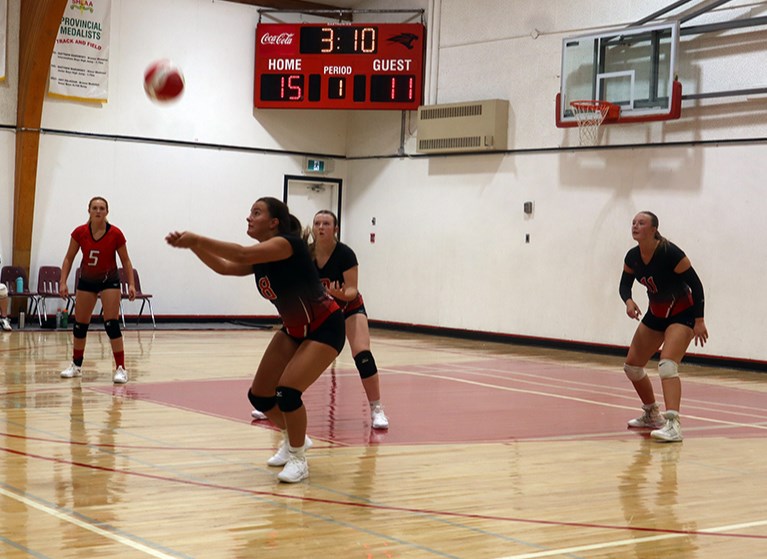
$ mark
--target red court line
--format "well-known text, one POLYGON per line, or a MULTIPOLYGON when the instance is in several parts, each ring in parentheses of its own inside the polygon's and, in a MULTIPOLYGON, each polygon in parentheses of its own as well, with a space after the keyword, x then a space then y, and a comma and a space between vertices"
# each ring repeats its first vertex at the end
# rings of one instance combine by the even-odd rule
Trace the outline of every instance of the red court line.
POLYGON ((206 452, 221 452, 244 451, 242 452, 265 450, 271 450, 251 446, 247 447, 186 447, 159 445, 140 445, 118 444, 107 444, 82 441, 76 441, 68 439, 54 439, 11 434, 11 433, 0 432, 0 437, 13 439, 71 446, 81 446, 93 448, 126 449, 124 450, 148 450, 206 452))
POLYGON ((253 490, 234 486, 176 478, 172 477, 94 465, 28 453, 0 447, 0 451, 28 458, 136 477, 205 488, 273 498, 346 507, 350 507, 442 517, 487 520, 540 525, 613 530, 625 532, 641 532, 734 538, 767 539, 767 535, 715 532, 700 530, 684 530, 602 524, 548 520, 454 512, 434 509, 426 509, 405 507, 292 495, 268 491, 253 490))

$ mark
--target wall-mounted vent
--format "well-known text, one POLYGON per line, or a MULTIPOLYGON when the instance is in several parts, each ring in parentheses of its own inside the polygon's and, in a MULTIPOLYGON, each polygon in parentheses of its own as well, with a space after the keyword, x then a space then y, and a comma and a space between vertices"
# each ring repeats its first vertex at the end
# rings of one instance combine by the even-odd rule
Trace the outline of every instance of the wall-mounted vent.
POLYGON ((509 101, 495 99, 452 104, 420 106, 418 110, 417 153, 438 153, 494 151, 507 149, 509 101))

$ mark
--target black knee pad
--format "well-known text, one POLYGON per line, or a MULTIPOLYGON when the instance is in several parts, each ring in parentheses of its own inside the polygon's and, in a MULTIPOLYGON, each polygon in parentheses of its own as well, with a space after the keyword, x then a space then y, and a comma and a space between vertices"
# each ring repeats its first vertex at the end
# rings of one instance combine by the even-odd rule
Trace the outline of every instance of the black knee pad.
POLYGON ((82 339, 86 338, 88 329, 89 327, 89 323, 83 323, 75 321, 73 325, 73 334, 74 338, 82 339))
POLYGON ((277 404, 277 400, 276 396, 267 397, 259 396, 252 394, 249 387, 248 392, 248 399, 253 407, 255 409, 261 412, 266 412, 270 410, 277 404))
POLYGON ((122 337, 119 320, 114 319, 112 320, 108 320, 104 322, 104 328, 107 334, 110 339, 116 339, 122 337))
POLYGON ((374 376, 378 371, 373 355, 369 350, 363 350, 354 357, 355 363, 361 378, 364 379, 374 376))
POLYGON ((284 386, 278 386, 276 392, 277 405, 282 412, 292 412, 302 407, 303 404, 302 399, 302 392, 296 389, 284 386))

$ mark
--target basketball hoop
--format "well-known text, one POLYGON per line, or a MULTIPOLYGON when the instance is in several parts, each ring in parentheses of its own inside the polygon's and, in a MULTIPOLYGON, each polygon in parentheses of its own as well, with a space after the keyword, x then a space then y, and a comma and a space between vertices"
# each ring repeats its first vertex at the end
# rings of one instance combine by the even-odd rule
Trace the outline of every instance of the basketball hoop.
POLYGON ((601 125, 606 118, 613 120, 619 116, 620 107, 610 102, 597 100, 577 100, 570 103, 573 114, 577 120, 579 131, 580 145, 585 146, 595 146, 598 142, 598 134, 601 125))

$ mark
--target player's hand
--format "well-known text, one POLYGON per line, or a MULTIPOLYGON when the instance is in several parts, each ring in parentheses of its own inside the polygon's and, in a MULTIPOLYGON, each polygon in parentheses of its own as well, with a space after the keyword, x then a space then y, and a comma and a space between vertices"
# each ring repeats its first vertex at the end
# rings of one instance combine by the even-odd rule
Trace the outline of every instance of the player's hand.
POLYGON ((128 297, 130 302, 134 301, 136 296, 136 291, 135 286, 129 286, 128 291, 128 297))
POLYGON ((174 247, 177 247, 177 243, 182 233, 181 233, 177 231, 173 231, 173 232, 168 233, 165 238, 166 242, 170 245, 174 247))
POLYGON ((698 318, 695 322, 693 329, 695 344, 697 346, 703 347, 707 341, 708 337, 708 332, 703 318, 698 318))
POLYGON ((345 296, 342 288, 340 287, 338 282, 332 282, 327 286, 327 290, 330 295, 336 298, 341 299, 345 296))
POLYGON ((640 320, 642 313, 640 309, 636 303, 630 298, 626 303, 626 312, 629 317, 636 320, 640 320))
POLYGON ((168 234, 165 239, 168 244, 176 248, 191 248, 195 244, 198 237, 196 234, 187 231, 181 232, 175 231, 168 234))
POLYGON ((69 293, 68 288, 66 284, 62 284, 61 286, 60 284, 59 294, 61 298, 65 300, 69 298, 69 293))

